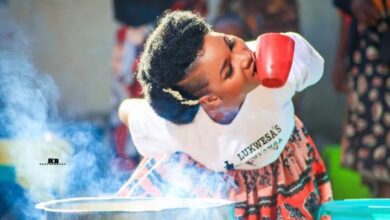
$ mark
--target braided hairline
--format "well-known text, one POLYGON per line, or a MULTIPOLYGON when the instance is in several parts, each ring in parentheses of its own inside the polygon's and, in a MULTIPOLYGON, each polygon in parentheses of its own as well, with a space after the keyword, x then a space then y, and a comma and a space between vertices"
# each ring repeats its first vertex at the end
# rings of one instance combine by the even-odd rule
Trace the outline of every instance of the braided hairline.
POLYGON ((183 97, 179 91, 171 89, 170 87, 166 87, 168 88, 163 88, 162 91, 169 94, 175 98, 176 100, 180 101, 181 104, 186 105, 192 106, 197 105, 199 104, 199 100, 187 99, 183 97))

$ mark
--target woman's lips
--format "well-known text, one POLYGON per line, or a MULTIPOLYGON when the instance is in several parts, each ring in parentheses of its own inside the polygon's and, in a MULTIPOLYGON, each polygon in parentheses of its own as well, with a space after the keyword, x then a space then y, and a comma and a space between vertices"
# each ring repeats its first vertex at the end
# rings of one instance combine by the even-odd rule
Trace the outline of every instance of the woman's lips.
POLYGON ((252 54, 253 64, 252 62, 253 68, 252 73, 253 71, 252 76, 258 75, 257 74, 256 59, 255 53, 254 51, 252 54))
POLYGON ((253 76, 257 75, 257 72, 256 63, 254 63, 253 74, 253 76))

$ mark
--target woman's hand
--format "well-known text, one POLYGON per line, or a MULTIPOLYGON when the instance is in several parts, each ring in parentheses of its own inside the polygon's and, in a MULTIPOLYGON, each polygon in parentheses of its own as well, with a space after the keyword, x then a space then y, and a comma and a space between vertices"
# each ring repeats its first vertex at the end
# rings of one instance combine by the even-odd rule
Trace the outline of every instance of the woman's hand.
POLYGON ((370 26, 376 25, 380 18, 380 13, 370 0, 352 0, 351 5, 351 10, 354 16, 359 23, 362 23, 367 25, 370 26))

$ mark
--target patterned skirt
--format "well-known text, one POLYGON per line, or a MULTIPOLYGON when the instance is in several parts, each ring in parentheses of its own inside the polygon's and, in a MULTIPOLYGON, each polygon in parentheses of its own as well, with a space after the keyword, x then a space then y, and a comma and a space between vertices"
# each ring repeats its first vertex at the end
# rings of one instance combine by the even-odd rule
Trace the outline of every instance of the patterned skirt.
POLYGON ((370 182, 382 181, 390 183, 390 77, 390 66, 382 61, 379 57, 381 40, 384 40, 384 31, 390 31, 390 27, 383 19, 376 27, 368 28, 361 25, 358 26, 358 43, 353 53, 349 75, 349 90, 347 96, 347 107, 346 118, 342 138, 342 162, 343 166, 356 170, 363 176, 364 180, 370 182))
POLYGON ((296 117, 296 126, 288 143, 278 159, 270 165, 254 170, 234 170, 226 172, 217 172, 209 170, 185 154, 179 152, 172 155, 166 155, 159 158, 144 158, 131 178, 120 189, 117 196, 122 197, 133 197, 137 196, 156 197, 170 196, 190 198, 216 198, 232 200, 236 202, 235 212, 237 219, 253 220, 268 219, 315 219, 315 213, 321 204, 332 199, 331 187, 324 164, 313 142, 300 121, 296 117))

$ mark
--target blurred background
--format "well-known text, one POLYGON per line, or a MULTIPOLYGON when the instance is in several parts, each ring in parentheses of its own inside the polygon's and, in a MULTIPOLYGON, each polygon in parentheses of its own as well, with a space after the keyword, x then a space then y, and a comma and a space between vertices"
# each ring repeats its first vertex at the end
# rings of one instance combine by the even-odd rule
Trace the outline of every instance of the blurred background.
MULTIPOLYGON (((139 156, 135 150, 127 129, 119 123, 116 113, 120 101, 129 97, 141 97, 140 88, 134 77, 137 57, 142 49, 143 41, 152 28, 157 17, 166 9, 179 10, 192 10, 201 13, 218 31, 237 34, 246 40, 252 40, 262 33, 292 31, 300 33, 318 50, 325 60, 325 72, 320 82, 294 97, 297 115, 301 117, 319 148, 327 164, 335 190, 335 198, 370 197, 369 192, 354 172, 340 168, 340 142, 344 115, 345 95, 336 92, 332 84, 332 75, 339 44, 341 18, 331 0, 275 0, 257 1, 239 0, 235 1, 219 0, 169 0, 163 1, 109 0, 0 0, 1 30, 0 34, 2 66, 0 70, 0 121, 2 125, 0 135, 0 192, 10 192, 0 199, 0 219, 19 213, 18 204, 29 204, 30 209, 35 202, 73 196, 93 196, 113 194, 127 179, 139 161, 139 156)), ((32 217, 37 214, 29 210, 19 215, 32 217)))
MULTIPOLYGON (((50 74, 58 87, 61 97, 59 101, 59 111, 64 117, 103 121, 108 119, 112 107, 111 103, 113 72, 111 64, 113 49, 116 44, 116 33, 121 24, 115 18, 112 1, 100 0, 87 0, 53 1, 35 0, 26 1, 20 0, 2 0, 2 7, 9 8, 13 21, 17 23, 31 41, 31 46, 33 61, 39 71, 50 74)), ((301 116, 317 141, 325 144, 338 142, 340 138, 341 121, 343 109, 343 97, 336 94, 331 84, 331 73, 337 47, 339 24, 339 17, 331 1, 307 0, 292 1, 297 12, 295 23, 277 28, 282 31, 294 30, 300 33, 322 54, 326 61, 324 76, 318 85, 302 93, 301 116)), ((215 20, 218 15, 218 5, 222 0, 205 1, 210 15, 206 18, 210 21, 215 20)), ((263 28, 259 23, 258 34, 269 31, 279 31, 268 26, 263 28)), ((251 1, 247 1, 244 5, 252 5, 251 1)))

